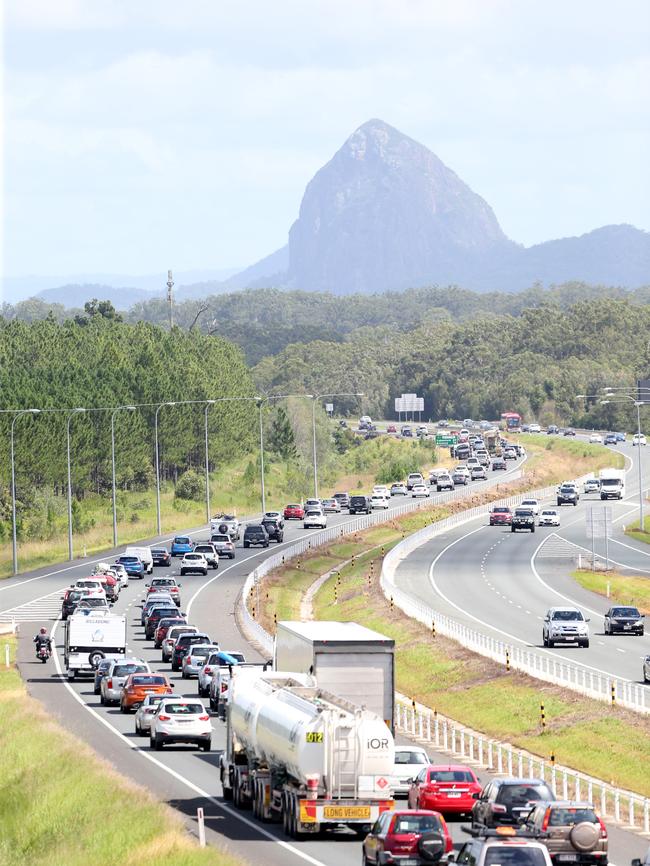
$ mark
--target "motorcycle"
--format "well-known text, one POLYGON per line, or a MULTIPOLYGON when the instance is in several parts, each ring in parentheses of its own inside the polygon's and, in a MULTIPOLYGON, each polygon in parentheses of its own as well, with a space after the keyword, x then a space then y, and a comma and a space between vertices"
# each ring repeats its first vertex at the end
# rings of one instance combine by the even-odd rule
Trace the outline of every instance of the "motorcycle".
POLYGON ((47 662, 51 655, 51 649, 47 645, 43 644, 37 647, 36 655, 39 660, 43 663, 47 662))

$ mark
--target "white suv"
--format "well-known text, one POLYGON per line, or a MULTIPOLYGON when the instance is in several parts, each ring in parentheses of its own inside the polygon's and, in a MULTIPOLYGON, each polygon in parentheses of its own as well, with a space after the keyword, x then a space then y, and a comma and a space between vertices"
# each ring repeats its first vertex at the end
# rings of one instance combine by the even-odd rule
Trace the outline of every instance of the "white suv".
POLYGON ((556 643, 576 643, 584 648, 589 647, 589 619, 585 618, 579 609, 572 607, 553 607, 548 610, 544 618, 543 631, 543 642, 544 646, 554 647, 556 643))
POLYGON ((201 701, 195 698, 172 698, 161 701, 151 721, 150 728, 150 744, 152 749, 161 750, 164 745, 170 743, 191 743, 206 751, 210 751, 212 730, 210 718, 201 701))
POLYGON ((208 563, 204 555, 200 553, 190 552, 185 554, 181 562, 180 572, 182 577, 183 575, 191 573, 200 573, 207 577, 208 571, 208 563))

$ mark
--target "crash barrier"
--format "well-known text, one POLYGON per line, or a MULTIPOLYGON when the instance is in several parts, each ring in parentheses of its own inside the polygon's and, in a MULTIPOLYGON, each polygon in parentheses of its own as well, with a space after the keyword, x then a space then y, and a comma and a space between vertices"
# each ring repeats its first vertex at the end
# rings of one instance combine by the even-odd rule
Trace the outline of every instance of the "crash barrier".
MULTIPOLYGON (((273 655, 273 638, 261 626, 257 620, 260 608, 260 601, 258 597, 259 587, 264 576, 287 561, 320 546, 333 542, 343 536, 362 531, 370 527, 433 505, 441 505, 469 498, 478 492, 493 488, 494 484, 489 481, 485 481, 466 489, 456 489, 449 494, 437 494, 426 499, 410 499, 401 505, 391 509, 389 513, 377 511, 313 533, 306 537, 283 548, 267 558, 247 576, 239 598, 238 609, 242 627, 248 636, 257 641, 266 653, 273 655)), ((519 479, 522 475, 521 468, 507 474, 507 483, 519 479)), ((523 498, 527 494, 522 494, 519 499, 523 498)))
POLYGON ((514 507, 524 498, 536 498, 542 500, 553 495, 557 487, 551 486, 543 489, 512 497, 455 514, 417 532, 395 546, 384 558, 380 579, 380 584, 385 597, 405 613, 439 634, 457 641, 469 650, 541 680, 561 686, 591 698, 625 707, 639 713, 650 713, 650 690, 639 683, 607 675, 578 664, 572 664, 557 659, 552 652, 537 651, 490 636, 446 616, 398 587, 395 582, 395 573, 400 562, 419 547, 452 528, 480 516, 487 516, 491 507, 502 505, 514 507))
POLYGON ((471 763, 480 768, 511 777, 539 778, 547 782, 557 797, 563 800, 587 800, 599 809, 601 816, 643 832, 650 833, 650 798, 616 787, 612 784, 556 763, 553 756, 543 758, 465 727, 401 695, 396 695, 395 714, 396 730, 410 738, 471 763))

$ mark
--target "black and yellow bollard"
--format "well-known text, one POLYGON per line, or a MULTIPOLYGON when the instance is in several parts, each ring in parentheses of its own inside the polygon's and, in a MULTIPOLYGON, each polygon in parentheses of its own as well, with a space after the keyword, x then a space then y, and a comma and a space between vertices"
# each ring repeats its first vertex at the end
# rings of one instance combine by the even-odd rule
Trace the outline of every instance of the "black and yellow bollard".
POLYGON ((382 559, 385 555, 385 549, 382 545, 381 549, 381 553, 382 559))
POLYGON ((551 753, 550 758, 550 762, 552 766, 555 765, 555 753, 551 753))
POLYGON ((432 638, 435 638, 436 636, 436 632, 435 621, 432 620, 431 629, 431 634, 432 638))
POLYGON ((256 612, 255 607, 253 604, 251 611, 251 615, 254 620, 256 617, 256 612))
POLYGON ((391 614, 394 610, 394 600, 392 596, 391 595, 390 602, 390 608, 391 614))
POLYGON ((277 613, 274 613, 274 626, 278 627, 277 626, 277 613))
POLYGON ((545 730, 546 725, 545 708, 544 704, 540 704, 540 722, 542 730, 543 733, 545 730))
POLYGON ((509 672, 510 670, 510 655, 509 650, 506 649, 506 671, 509 672))
POLYGON ((611 705, 614 706, 616 705, 616 687, 615 683, 612 683, 611 688, 611 705))

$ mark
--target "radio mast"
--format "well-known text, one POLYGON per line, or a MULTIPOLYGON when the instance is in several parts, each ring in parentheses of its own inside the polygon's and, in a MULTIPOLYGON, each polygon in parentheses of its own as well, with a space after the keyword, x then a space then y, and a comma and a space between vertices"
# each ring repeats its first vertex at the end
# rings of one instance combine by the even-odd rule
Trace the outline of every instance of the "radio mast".
POLYGON ((173 289, 174 283, 172 277, 172 270, 168 270, 167 289, 167 299, 169 307, 169 320, 170 332, 173 327, 173 289))

